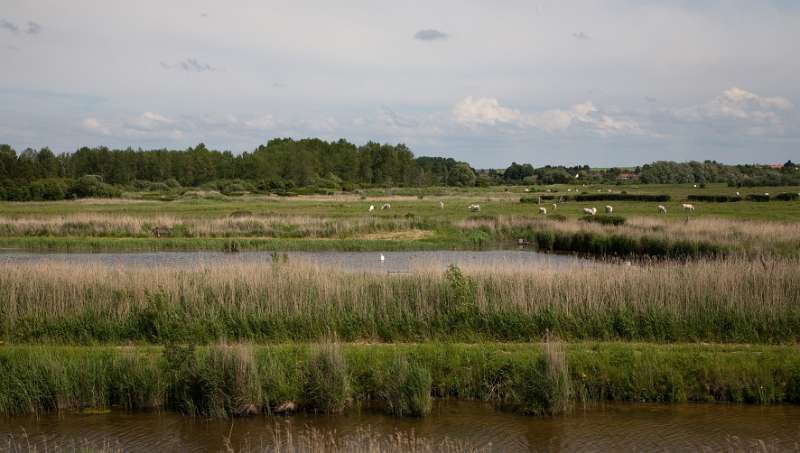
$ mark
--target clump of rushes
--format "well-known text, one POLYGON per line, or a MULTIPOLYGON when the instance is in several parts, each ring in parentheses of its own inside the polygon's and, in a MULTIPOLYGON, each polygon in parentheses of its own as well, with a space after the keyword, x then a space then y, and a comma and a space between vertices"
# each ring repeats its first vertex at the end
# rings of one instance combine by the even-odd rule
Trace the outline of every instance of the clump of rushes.
POLYGON ((421 417, 429 414, 432 407, 431 389, 432 381, 430 372, 425 368, 415 363, 410 363, 406 356, 396 354, 384 373, 378 396, 383 403, 385 411, 391 415, 421 417))
POLYGON ((327 341, 314 346, 307 364, 306 377, 304 389, 304 406, 309 410, 330 413, 341 413, 351 402, 351 391, 350 378, 347 365, 339 345, 334 341, 327 341))
POLYGON ((564 344, 556 339, 544 342, 543 353, 525 365, 517 380, 513 385, 508 405, 519 412, 530 415, 556 415, 566 413, 571 406, 570 372, 564 344))

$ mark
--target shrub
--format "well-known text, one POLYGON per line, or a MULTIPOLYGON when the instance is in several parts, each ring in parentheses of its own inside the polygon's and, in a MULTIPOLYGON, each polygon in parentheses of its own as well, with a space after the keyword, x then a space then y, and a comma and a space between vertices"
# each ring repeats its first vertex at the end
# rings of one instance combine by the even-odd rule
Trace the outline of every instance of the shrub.
POLYGON ((766 202, 770 201, 770 196, 765 194, 751 194, 747 195, 747 200, 757 202, 766 202))
POLYGON ((67 195, 76 198, 85 198, 89 197, 106 198, 113 198, 121 196, 121 191, 117 188, 103 182, 100 177, 92 175, 86 175, 75 181, 69 189, 67 195))
POLYGON ((737 202, 742 200, 742 196, 730 195, 688 195, 687 199, 690 201, 709 202, 737 202))
POLYGON ((35 201, 46 201, 63 200, 65 197, 68 189, 67 185, 63 180, 55 179, 44 179, 31 182, 28 187, 31 199, 35 201))
POLYGON ((775 195, 772 199, 783 201, 795 201, 799 199, 800 199, 800 194, 792 192, 783 192, 785 193, 780 193, 775 195))
POLYGON ((666 194, 653 195, 651 194, 634 194, 612 193, 599 193, 595 194, 579 194, 574 197, 575 201, 636 201, 659 202, 666 202, 671 200, 671 196, 666 194))

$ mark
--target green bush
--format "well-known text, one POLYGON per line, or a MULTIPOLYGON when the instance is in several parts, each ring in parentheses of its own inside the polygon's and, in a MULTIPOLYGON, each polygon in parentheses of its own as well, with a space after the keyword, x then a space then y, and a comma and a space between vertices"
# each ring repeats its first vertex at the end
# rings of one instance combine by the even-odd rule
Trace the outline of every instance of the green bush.
POLYGON ((635 201, 658 202, 667 202, 671 200, 671 196, 666 194, 650 195, 652 194, 634 194, 612 193, 598 193, 594 194, 579 194, 574 197, 574 201, 635 201))
POLYGON ((748 201, 761 202, 766 202, 770 201, 770 196, 765 194, 750 194, 746 197, 748 201))
POLYGON ((103 198, 113 198, 120 197, 122 194, 120 189, 103 182, 100 177, 92 175, 87 175, 76 180, 68 190, 67 196, 75 198, 86 198, 90 197, 103 198))
POLYGON ((774 201, 775 200, 786 201, 796 201, 796 200, 800 199, 800 195, 799 193, 791 192, 783 192, 785 193, 780 193, 773 196, 774 201))
POLYGON ((742 201, 742 197, 734 195, 688 195, 687 199, 690 201, 707 202, 735 202, 742 201))

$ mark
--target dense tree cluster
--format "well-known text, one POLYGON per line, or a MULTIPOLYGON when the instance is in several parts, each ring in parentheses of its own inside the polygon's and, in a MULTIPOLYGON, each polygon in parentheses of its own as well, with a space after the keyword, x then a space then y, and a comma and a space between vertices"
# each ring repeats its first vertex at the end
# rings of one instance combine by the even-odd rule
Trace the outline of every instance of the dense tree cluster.
POLYGON ((448 158, 428 157, 415 158, 409 148, 403 144, 391 145, 372 142, 357 146, 345 140, 330 142, 317 139, 294 140, 286 138, 271 140, 253 151, 235 155, 231 152, 210 150, 203 144, 184 150, 113 150, 105 147, 80 149, 75 152, 56 155, 46 148, 39 150, 28 149, 18 155, 9 145, 0 145, 0 198, 16 200, 47 200, 75 196, 113 196, 111 188, 154 189, 207 186, 214 188, 236 188, 278 192, 301 187, 309 188, 351 190, 357 187, 460 186, 475 186, 475 172, 468 164, 448 158), (96 191, 87 195, 85 188, 89 180, 94 182, 96 191))
POLYGON ((528 163, 512 163, 507 169, 475 171, 468 163, 440 157, 415 157, 409 148, 402 144, 393 145, 371 142, 358 146, 345 140, 328 142, 318 139, 297 140, 283 138, 272 140, 250 152, 235 155, 229 151, 210 150, 203 144, 183 150, 114 150, 104 147, 79 149, 73 153, 55 154, 47 148, 38 150, 28 149, 19 154, 8 145, 0 145, 0 200, 55 200, 67 198, 119 196, 123 190, 166 191, 187 187, 203 187, 224 192, 253 191, 284 193, 299 191, 353 190, 364 187, 483 186, 503 184, 518 184, 651 183, 700 183, 723 182, 733 186, 784 185, 800 185, 800 168, 790 161, 779 168, 757 165, 725 165, 713 161, 680 163, 660 161, 632 169, 593 169, 587 166, 545 166, 537 168, 528 163))

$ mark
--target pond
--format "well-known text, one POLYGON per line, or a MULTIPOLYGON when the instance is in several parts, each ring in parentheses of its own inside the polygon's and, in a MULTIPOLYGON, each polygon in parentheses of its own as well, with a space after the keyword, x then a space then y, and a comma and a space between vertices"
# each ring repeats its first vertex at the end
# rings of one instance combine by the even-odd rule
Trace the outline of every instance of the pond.
POLYGON ((22 442, 22 433, 26 433, 28 442, 42 450, 44 446, 110 446, 127 451, 220 451, 226 447, 226 442, 236 450, 273 450, 277 430, 284 442, 291 436, 295 445, 308 441, 313 430, 318 438, 324 436, 346 446, 347 439, 362 446, 366 437, 386 444, 399 433, 406 439, 413 438, 435 450, 446 440, 462 449, 479 449, 505 452, 524 451, 794 451, 800 440, 800 406, 748 406, 713 404, 611 404, 588 409, 577 408, 570 415, 555 417, 529 417, 498 411, 485 403, 440 401, 435 404, 432 415, 423 419, 392 417, 366 411, 337 416, 303 414, 290 416, 260 416, 230 420, 203 420, 170 413, 111 413, 99 415, 76 415, 0 418, 0 450, 22 442))
MULTIPOLYGON (((577 265, 592 265, 593 261, 569 255, 554 255, 521 250, 503 250, 499 251, 433 251, 397 252, 286 252, 290 262, 305 262, 334 269, 355 272, 401 273, 417 269, 444 268, 448 265, 506 267, 521 269, 528 267, 569 267, 577 265)), ((233 253, 211 252, 159 252, 115 253, 53 253, 1 252, 0 263, 21 264, 31 264, 41 262, 60 262, 74 264, 100 264, 112 266, 167 266, 190 267, 243 263, 249 264, 270 263, 272 259, 272 252, 249 252, 233 253)))

